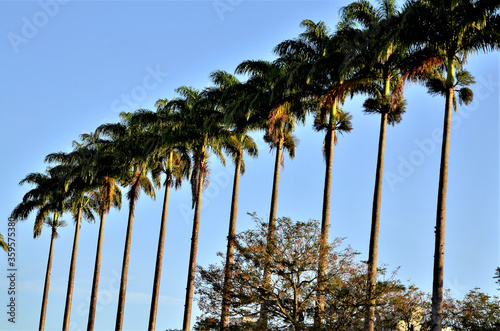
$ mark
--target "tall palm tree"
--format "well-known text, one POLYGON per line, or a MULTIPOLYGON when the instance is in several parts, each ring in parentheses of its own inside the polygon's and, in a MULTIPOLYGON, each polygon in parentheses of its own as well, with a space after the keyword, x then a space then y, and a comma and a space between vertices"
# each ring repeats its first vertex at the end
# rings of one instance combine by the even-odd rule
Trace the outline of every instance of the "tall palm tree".
MULTIPOLYGON (((133 114, 131 120, 139 125, 143 126, 148 134, 145 145, 148 154, 152 155, 155 165, 152 171, 153 180, 158 183, 161 179, 161 175, 165 173, 165 180, 163 184, 165 189, 157 252, 154 277, 148 330, 155 330, 161 277, 165 237, 167 222, 168 205, 170 193, 170 188, 174 187, 177 189, 181 188, 183 178, 189 178, 190 166, 190 159, 188 151, 185 145, 179 142, 176 138, 176 131, 179 125, 179 117, 173 111, 172 107, 169 106, 167 99, 159 99, 156 103, 156 112, 145 110, 138 111, 133 114)), ((161 187, 161 182, 156 185, 161 187)))
POLYGON ((188 331, 190 326, 197 251, 199 230, 202 194, 203 189, 209 185, 208 168, 209 151, 220 159, 224 165, 225 161, 222 151, 222 142, 225 135, 225 131, 222 124, 222 114, 216 110, 214 102, 208 98, 205 94, 194 88, 184 86, 175 90, 181 98, 170 101, 168 105, 178 112, 180 121, 179 132, 178 138, 180 142, 187 143, 191 152, 192 158, 191 182, 192 198, 192 206, 195 210, 194 214, 187 282, 184 314, 183 321, 183 330, 188 331))
POLYGON ((29 183, 36 186, 23 196, 23 201, 15 207, 10 217, 16 221, 27 219, 29 215, 33 210, 38 209, 35 219, 33 233, 34 238, 38 238, 41 235, 43 224, 51 225, 52 231, 46 275, 40 315, 39 330, 44 331, 49 286, 52 262, 53 248, 54 239, 57 237, 57 227, 67 225, 64 221, 58 219, 65 212, 66 187, 65 176, 57 169, 48 169, 47 174, 35 173, 28 174, 19 184, 29 183), (53 213, 53 218, 48 217, 50 213, 53 213))
POLYGON ((59 214, 55 211, 53 218, 48 217, 44 222, 47 226, 51 228, 51 238, 47 266, 45 280, 42 303, 42 311, 40 321, 40 325, 39 329, 40 331, 44 329, 45 316, 48 297, 48 293, 49 289, 51 272, 52 263, 53 251, 54 240, 59 237, 57 230, 60 227, 64 227, 68 224, 64 221, 59 219, 59 214))
MULTIPOLYGON (((372 96, 365 101, 364 106, 365 113, 381 115, 376 174, 373 202, 368 265, 368 292, 369 304, 366 311, 365 330, 374 330, 375 307, 376 303, 374 296, 377 279, 377 268, 378 246, 381 203, 383 170, 387 124, 395 125, 401 121, 405 108, 402 92, 403 77, 408 77, 405 59, 412 57, 407 48, 397 41, 397 35, 400 24, 400 16, 394 0, 381 0, 377 9, 369 1, 359 0, 342 8, 340 25, 345 36, 355 34, 364 38, 356 38, 363 41, 351 45, 358 48, 350 60, 358 63, 358 70, 357 75, 372 79, 373 83, 367 90, 372 96)), ((417 70, 414 66, 411 70, 417 70)))
POLYGON ((446 73, 445 86, 445 105, 438 191, 433 279, 432 310, 432 330, 442 330, 442 322, 444 267, 444 250, 446 206, 451 119, 457 81, 457 68, 460 69, 469 55, 476 52, 487 52, 499 49, 500 32, 500 17, 499 13, 500 5, 499 1, 477 0, 410 0, 405 5, 404 30, 403 35, 408 40, 412 41, 415 48, 432 56, 440 58, 443 64, 443 69, 446 73))
POLYGON ((68 330, 70 321, 71 309, 77 254, 82 215, 88 221, 95 221, 93 212, 97 210, 97 206, 91 198, 89 193, 93 190, 93 186, 89 172, 89 164, 92 160, 92 150, 80 143, 73 141, 74 150, 70 153, 66 153, 62 152, 49 154, 45 159, 46 162, 60 162, 59 168, 67 168, 68 184, 67 192, 69 196, 67 201, 68 207, 74 216, 75 226, 75 230, 68 280, 67 292, 63 322, 63 330, 68 330))
POLYGON ((147 175, 149 170, 149 158, 142 148, 142 144, 144 140, 143 128, 131 122, 132 113, 121 113, 122 123, 110 124, 106 124, 102 125, 97 129, 97 133, 106 135, 110 137, 115 145, 115 154, 121 159, 123 166, 123 172, 120 181, 130 188, 126 195, 129 202, 129 208, 127 228, 125 243, 119 294, 115 330, 121 330, 123 327, 123 322, 130 253, 132 231, 135 207, 135 205, 142 191, 153 198, 155 198, 155 191, 153 185, 147 175))
POLYGON ((285 41, 277 45, 274 51, 280 56, 280 61, 286 62, 291 67, 289 80, 294 81, 308 105, 308 110, 314 113, 314 130, 319 131, 325 131, 323 150, 326 163, 322 213, 322 218, 320 252, 318 263, 318 280, 317 313, 315 317, 315 325, 319 329, 324 313, 324 301, 323 286, 326 279, 329 221, 330 211, 331 182, 333 163, 333 150, 337 140, 337 133, 351 132, 352 128, 351 122, 352 116, 342 111, 340 106, 344 101, 348 93, 352 94, 365 87, 364 78, 349 77, 351 67, 344 69, 345 56, 349 55, 348 50, 342 48, 344 40, 336 35, 331 35, 329 30, 323 22, 316 23, 309 20, 303 20, 300 25, 306 30, 297 38, 285 41))
MULTIPOLYGON (((264 123, 265 134, 264 139, 272 149, 276 149, 276 157, 274 169, 273 184, 271 199, 267 244, 267 260, 264 264, 263 279, 263 289, 265 298, 270 293, 271 277, 269 267, 272 262, 274 247, 280 168, 284 163, 284 151, 288 152, 290 158, 294 159, 297 140, 293 134, 295 122, 305 122, 305 112, 301 101, 301 96, 288 81, 290 68, 285 63, 277 61, 273 62, 248 60, 238 65, 235 72, 239 74, 251 74, 247 84, 254 89, 248 95, 248 109, 254 112, 256 117, 267 119, 264 123)), ((259 323, 263 328, 267 327, 268 321, 267 298, 262 305, 259 323)))
POLYGON ((92 153, 88 157, 88 162, 84 164, 90 168, 84 172, 91 176, 91 180, 95 185, 89 195, 97 209, 100 219, 95 261, 90 302, 87 330, 90 331, 94 329, 100 271, 105 217, 112 207, 120 209, 122 202, 122 193, 115 178, 119 175, 119 168, 114 153, 112 142, 100 139, 96 133, 81 135, 82 143, 78 148, 87 150, 92 153))
POLYGON ((258 127, 253 118, 247 117, 247 108, 241 108, 244 103, 245 93, 241 93, 245 90, 245 86, 234 76, 224 71, 214 71, 210 77, 215 86, 208 91, 211 98, 214 98, 218 108, 224 113, 226 126, 230 130, 224 143, 224 147, 226 154, 230 155, 235 165, 230 215, 226 256, 226 262, 224 266, 224 281, 222 297, 221 318, 221 329, 227 330, 229 323, 229 311, 231 295, 233 268, 235 240, 236 234, 237 212, 240 175, 245 173, 244 154, 245 150, 250 157, 258 157, 258 151, 256 143, 248 133, 251 129, 258 127))

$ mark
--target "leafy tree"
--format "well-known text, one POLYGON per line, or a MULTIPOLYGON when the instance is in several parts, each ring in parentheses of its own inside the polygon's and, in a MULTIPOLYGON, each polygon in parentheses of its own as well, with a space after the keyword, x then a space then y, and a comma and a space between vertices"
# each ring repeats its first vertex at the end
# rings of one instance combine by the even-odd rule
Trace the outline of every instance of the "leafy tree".
MULTIPOLYGON (((464 295, 464 299, 456 299, 451 297, 448 290, 444 292, 443 307, 443 315, 442 324, 443 328, 460 331, 489 331, 498 330, 500 326, 500 298, 496 296, 492 296, 482 292, 478 288, 474 288, 464 295)), ((432 318, 432 313, 430 307, 424 310, 424 315, 421 324, 421 331, 431 330, 433 325, 432 318)), ((430 302, 429 297, 428 302, 427 306, 430 306, 430 302)))
POLYGON ((417 330, 421 325, 423 319, 430 311, 430 305, 428 301, 428 295, 419 290, 416 286, 412 285, 406 286, 399 284, 387 293, 383 294, 379 300, 380 304, 376 306, 375 315, 377 318, 375 321, 378 327, 394 330, 401 330, 408 331, 417 330))
POLYGON ((451 322, 447 322, 453 330, 487 331, 500 330, 500 298, 491 296, 481 292, 476 288, 467 293, 463 299, 464 300, 458 300, 455 308, 451 315, 451 322))
MULTIPOLYGON (((268 254, 267 247, 268 224, 256 218, 257 229, 245 231, 237 235, 234 259, 234 272, 231 293, 230 316, 251 319, 256 322, 260 315, 261 304, 265 301, 268 311, 268 330, 278 330, 288 327, 298 330, 312 326, 315 309, 315 297, 317 289, 317 270, 320 245, 319 241, 320 233, 318 223, 314 221, 302 222, 293 222, 287 218, 278 218, 276 222, 273 263, 270 267, 271 276, 271 287, 266 286, 263 271, 268 254)), ((202 318, 219 318, 223 289, 223 272, 225 258, 220 265, 210 265, 207 269, 198 265, 197 292, 200 298, 199 306, 203 313, 202 318)), ((340 244, 341 240, 336 240, 330 247, 328 255, 328 264, 327 281, 332 283, 346 276, 344 267, 352 264, 355 254, 352 250, 334 251, 340 244)), ((262 325, 254 324, 252 329, 261 329, 262 325)))

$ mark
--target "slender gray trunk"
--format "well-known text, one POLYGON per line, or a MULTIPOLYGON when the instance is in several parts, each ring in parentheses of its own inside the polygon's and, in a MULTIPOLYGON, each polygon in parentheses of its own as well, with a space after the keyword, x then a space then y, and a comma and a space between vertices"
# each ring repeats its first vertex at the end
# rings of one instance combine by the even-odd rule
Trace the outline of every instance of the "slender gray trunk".
POLYGON ((160 286, 162 266, 164 246, 165 236, 167 221, 168 204, 169 198, 171 178, 171 174, 169 172, 167 175, 167 180, 165 184, 165 192, 160 230, 156 263, 151 303, 149 323, 149 327, 148 328, 150 331, 155 330, 158 302, 160 286))
POLYGON ((435 249, 434 258, 433 281, 432 308, 432 331, 442 331, 443 290, 444 270, 444 255, 445 233, 445 222, 446 206, 447 186, 450 131, 451 127, 451 119, 453 104, 453 98, 454 92, 453 88, 449 88, 446 97, 446 106, 444 119, 443 136, 441 156, 438 196, 435 237, 435 249))
POLYGON ((100 272, 101 260, 102 249, 103 235, 105 220, 105 212, 100 212, 100 222, 98 238, 97 246, 95 263, 93 279, 91 296, 87 329, 87 331, 92 331, 94 328, 96 307, 97 301, 98 289, 100 272))
POLYGON ((130 251, 132 230, 133 224, 135 205, 135 201, 131 201, 130 204, 126 237, 123 260, 121 278, 119 294, 119 298, 116 318, 115 331, 121 331, 123 327, 123 320, 125 304, 127 282, 128 278, 128 274, 130 251))
POLYGON ((332 116, 330 116, 330 125, 325 140, 326 157, 325 178, 323 199, 322 220, 321 228, 320 251, 318 267, 318 294, 317 303, 318 315, 315 322, 316 327, 320 328, 323 322, 325 305, 324 296, 324 292, 328 252, 329 230, 330 201, 331 199, 331 181, 333 166, 333 157, 335 136, 335 132, 331 125, 332 125, 332 116))
POLYGON ((184 316, 183 321, 183 331, 189 331, 190 325, 192 307, 192 303, 194 287, 194 283, 196 263, 198 241, 201 204, 203 187, 204 173, 200 177, 198 185, 198 194, 197 198, 194 218, 193 222, 193 226, 191 242, 190 259, 188 273, 186 293, 185 304, 184 316))
MULTIPOLYGON (((283 137, 280 137, 276 150, 276 157, 274 171, 273 185, 269 220, 266 252, 267 256, 267 260, 264 265, 263 280, 263 288, 268 291, 270 291, 271 283, 271 274, 269 267, 272 262, 272 258, 274 247, 275 232, 278 194, 278 190, 280 173, 281 162, 283 151, 283 137)), ((267 294, 264 294, 264 300, 261 305, 261 309, 259 323, 262 327, 267 327, 268 319, 268 298, 267 294)))
POLYGON ((365 320, 365 330, 370 331, 374 331, 375 308, 376 302, 374 295, 376 285, 377 275, 378 242, 379 237, 380 215, 381 203, 382 187, 383 167, 384 161, 387 120, 388 115, 385 111, 381 116, 381 117, 377 162, 376 175, 372 211, 372 219, 369 250, 368 269, 368 293, 369 303, 365 320))
POLYGON ((64 316, 63 321, 63 331, 67 331, 69 328, 71 309, 72 299, 73 293, 74 279, 76 264, 77 253, 79 237, 80 226, 82 211, 82 207, 78 208, 77 220, 75 226, 75 230, 73 246, 70 267, 68 281, 67 294, 66 299, 64 316))
POLYGON ((44 289, 43 294, 41 311, 40 318, 39 327, 39 331, 43 331, 45 322, 47 304, 50 281, 53 252, 53 246, 56 235, 56 230, 52 229, 50 246, 46 272, 44 289))
POLYGON ((226 262, 224 270, 224 278, 223 297, 221 313, 221 318, 222 330, 227 330, 229 323, 229 310, 231 295, 234 254, 234 242, 236 234, 237 213, 239 182, 243 154, 240 150, 236 160, 234 180, 233 187, 229 226, 226 258, 226 262))

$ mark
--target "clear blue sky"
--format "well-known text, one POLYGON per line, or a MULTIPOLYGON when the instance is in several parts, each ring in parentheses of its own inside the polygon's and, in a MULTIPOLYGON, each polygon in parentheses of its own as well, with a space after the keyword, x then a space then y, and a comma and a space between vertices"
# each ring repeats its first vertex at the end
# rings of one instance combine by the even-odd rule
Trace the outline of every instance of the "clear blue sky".
MULTIPOLYGON (((273 59, 272 50, 277 43, 296 36, 302 31, 299 25, 303 19, 324 20, 332 29, 337 21, 339 7, 351 1, 336 1, 44 1, 0 1, 1 103, 2 189, 0 193, 0 232, 6 234, 8 215, 30 187, 17 184, 27 173, 45 171, 44 157, 51 152, 71 150, 71 141, 105 123, 118 121, 118 112, 152 107, 158 98, 173 98, 173 90, 182 85, 205 88, 210 71, 221 69, 233 72, 237 64, 248 59, 273 59)), ((466 67, 476 76, 475 102, 453 114, 448 194, 445 269, 445 284, 458 298, 476 286, 492 294, 497 293, 493 277, 499 258, 499 55, 495 54, 471 56, 466 67)), ((430 291, 431 287, 440 142, 432 139, 442 126, 444 99, 427 95, 422 87, 411 85, 406 88, 408 107, 402 123, 388 129, 381 221, 379 262, 388 264, 389 271, 398 267, 401 280, 410 280, 423 290, 430 291)), ((353 114, 354 131, 340 138, 334 153, 334 159, 330 237, 346 237, 345 242, 361 253, 360 258, 367 259, 379 123, 379 117, 361 114, 362 96, 346 102, 344 109, 353 114)), ((181 328, 191 233, 190 187, 186 184, 181 190, 171 193, 157 329, 181 328)), ((286 159, 279 190, 278 214, 295 220, 320 219, 324 172, 321 134, 313 132, 310 122, 296 130, 300 143, 294 160, 286 159)), ((134 226, 123 330, 145 330, 147 326, 163 193, 159 191, 156 203, 145 196, 138 201, 134 226)), ((28 220, 17 225, 18 307, 16 325, 8 324, 5 312, 0 313, 0 330, 33 330, 37 328, 50 238, 48 228, 36 241, 32 237, 33 214, 28 220)), ((204 194, 201 220, 198 263, 205 266, 218 260, 216 252, 225 250, 233 171, 232 163, 225 168, 213 159, 211 185, 204 194)), ((114 329, 127 214, 125 205, 121 212, 112 211, 106 220, 96 330, 114 329)), ((245 212, 255 212, 262 217, 268 217, 274 157, 257 134, 261 157, 247 161, 247 174, 241 179, 238 231, 253 225, 245 212)), ((70 330, 86 330, 98 225, 83 223, 81 230, 70 330)), ((69 226, 59 230, 60 238, 56 241, 45 330, 61 329, 74 228, 71 221, 69 226)), ((6 277, 0 277, 0 307, 8 303, 6 277)), ((0 266, 6 271, 7 265, 3 257, 0 266)), ((194 315, 200 314, 195 302, 194 315)))

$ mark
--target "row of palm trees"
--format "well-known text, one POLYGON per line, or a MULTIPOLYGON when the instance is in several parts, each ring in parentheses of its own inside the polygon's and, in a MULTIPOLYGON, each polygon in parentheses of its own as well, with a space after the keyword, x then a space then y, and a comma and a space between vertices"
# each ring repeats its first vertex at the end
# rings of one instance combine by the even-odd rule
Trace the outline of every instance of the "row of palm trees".
MULTIPOLYGON (((179 98, 158 100, 155 111, 140 109, 133 113, 121 113, 121 123, 100 125, 93 133, 82 135, 71 153, 52 153, 45 160, 53 164, 45 174, 30 174, 21 182, 35 185, 11 214, 17 220, 26 219, 33 210, 37 210, 33 236, 38 237, 45 222, 53 229, 39 329, 43 331, 50 275, 52 245, 62 214, 72 212, 76 223, 63 325, 63 330, 68 330, 80 223, 82 218, 93 221, 92 210, 99 215, 100 222, 87 330, 93 330, 97 298, 105 217, 112 207, 121 208, 122 198, 120 187, 128 187, 128 219, 115 328, 122 330, 135 206, 141 191, 154 198, 163 181, 165 189, 148 329, 155 330, 170 188, 180 188, 183 179, 190 179, 194 214, 183 324, 183 330, 189 330, 190 325, 201 208, 202 191, 209 185, 209 157, 214 154, 225 164, 224 153, 232 158, 235 166, 221 312, 221 329, 228 328, 239 183, 239 176, 245 172, 244 153, 254 157, 259 153, 250 133, 256 130, 265 131, 264 139, 276 152, 267 242, 268 260, 263 263, 263 294, 270 292, 271 274, 268 267, 272 262, 280 170, 286 152, 293 159, 296 143, 293 133, 295 123, 304 123, 308 114, 314 115, 314 130, 326 132, 323 147, 326 165, 322 215, 321 244, 317 281, 320 287, 315 326, 320 329, 324 316, 324 299, 320 288, 326 273, 333 151, 338 135, 352 130, 351 116, 340 108, 347 98, 359 93, 368 97, 363 105, 365 112, 379 114, 381 119, 369 249, 368 271, 370 303, 366 307, 365 330, 374 330, 376 301, 374 295, 377 282, 377 254, 386 128, 399 122, 405 110, 402 88, 407 80, 422 81, 431 93, 445 96, 446 102, 437 210, 432 309, 433 330, 441 330, 443 291, 444 237, 448 157, 451 113, 457 101, 467 104, 472 100, 472 92, 467 86, 473 83, 473 78, 464 68, 467 55, 499 49, 499 3, 485 0, 411 0, 398 10, 394 0, 381 0, 377 7, 364 0, 359 0, 342 8, 338 28, 332 33, 323 22, 302 21, 304 32, 294 39, 286 40, 275 47, 276 60, 272 62, 257 60, 243 61, 234 72, 248 76, 244 83, 225 71, 214 71, 210 76, 213 86, 203 90, 185 86, 176 89, 179 98)), ((265 302, 261 308, 259 323, 265 329, 269 317, 265 302)))

